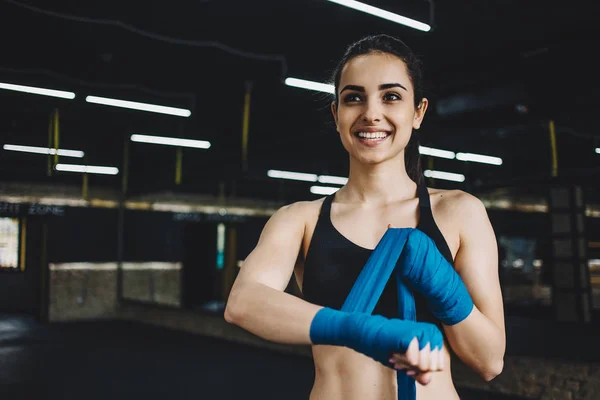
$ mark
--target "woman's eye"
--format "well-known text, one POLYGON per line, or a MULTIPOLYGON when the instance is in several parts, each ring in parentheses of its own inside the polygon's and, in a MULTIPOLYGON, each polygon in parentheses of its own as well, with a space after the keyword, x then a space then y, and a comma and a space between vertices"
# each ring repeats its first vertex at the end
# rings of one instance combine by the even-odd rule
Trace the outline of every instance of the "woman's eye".
POLYGON ((345 103, 358 102, 361 100, 360 96, 357 94, 349 94, 343 98, 345 103))
POLYGON ((384 96, 384 100, 386 101, 390 101, 401 100, 401 98, 398 94, 394 93, 386 93, 384 96))

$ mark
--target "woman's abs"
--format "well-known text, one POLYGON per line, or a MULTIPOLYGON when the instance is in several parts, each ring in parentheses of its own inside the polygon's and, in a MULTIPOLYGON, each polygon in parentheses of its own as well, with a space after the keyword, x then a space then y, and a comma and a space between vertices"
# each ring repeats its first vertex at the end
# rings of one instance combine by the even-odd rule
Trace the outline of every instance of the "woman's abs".
MULTIPOLYGON (((396 374, 394 370, 386 367, 364 355, 343 347, 323 346, 313 346, 313 355, 315 366, 315 380, 309 400, 404 400, 397 397, 397 391, 396 374)), ((450 370, 450 357, 445 349, 446 367, 445 371, 433 373, 431 382, 425 387, 417 383, 417 400, 458 400, 459 398, 452 382, 450 370)))

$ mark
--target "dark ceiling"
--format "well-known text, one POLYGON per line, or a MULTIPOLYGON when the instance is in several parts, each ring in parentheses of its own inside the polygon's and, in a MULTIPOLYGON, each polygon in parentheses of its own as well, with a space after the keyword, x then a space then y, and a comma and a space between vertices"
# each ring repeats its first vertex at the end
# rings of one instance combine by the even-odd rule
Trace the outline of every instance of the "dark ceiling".
MULTIPOLYGON (((183 183, 174 185, 175 148, 134 143, 130 145, 130 189, 137 192, 175 191, 216 194, 222 181, 228 194, 268 199, 283 195, 286 201, 312 197, 307 183, 279 182, 266 177, 267 168, 345 176, 347 159, 331 124, 328 95, 285 86, 283 81, 287 76, 325 82, 347 45, 366 34, 387 33, 403 39, 423 58, 431 107, 421 131, 424 146, 501 156, 505 163, 500 167, 437 159, 432 160, 435 169, 467 174, 466 184, 436 182, 436 186, 472 189, 505 185, 519 179, 540 180, 550 175, 551 163, 548 120, 556 121, 560 173, 582 177, 589 182, 598 178, 600 137, 597 125, 599 79, 596 59, 598 32, 597 14, 592 1, 482 1, 368 0, 369 4, 426 22, 432 18, 433 31, 421 32, 322 0, 113 1, 92 2, 0 0, 0 82, 46 87, 76 92, 76 100, 64 100, 0 90, 0 134, 3 143, 45 146, 48 142, 48 122, 53 109, 60 111, 60 147, 86 151, 87 164, 123 166, 123 143, 134 133, 210 140, 211 150, 186 149, 183 153, 183 183), (88 94, 187 108, 193 112, 189 119, 89 104, 83 101, 88 94), (252 83, 247 172, 241 168, 242 117, 246 82, 252 83)), ((65 172, 46 177, 46 157, 0 151, 0 179, 39 182, 79 182, 81 178, 65 172)), ((121 177, 93 176, 90 185, 121 187, 121 177)))

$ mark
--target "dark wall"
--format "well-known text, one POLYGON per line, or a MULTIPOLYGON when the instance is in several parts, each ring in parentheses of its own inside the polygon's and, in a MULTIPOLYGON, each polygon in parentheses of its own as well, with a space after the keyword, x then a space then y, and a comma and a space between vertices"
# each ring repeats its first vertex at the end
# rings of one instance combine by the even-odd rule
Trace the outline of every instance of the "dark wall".
POLYGON ((117 227, 118 209, 84 208, 67 208, 63 217, 55 217, 49 227, 48 254, 50 263, 85 262, 100 262, 115 261, 117 257, 117 227))
POLYGON ((184 254, 184 229, 187 222, 177 220, 174 213, 145 211, 128 210, 125 212, 124 237, 124 261, 182 261, 184 254))
POLYGON ((550 235, 550 219, 548 214, 544 213, 530 213, 509 211, 497 210, 488 210, 488 215, 497 237, 501 235, 508 236, 517 236, 531 238, 536 238, 550 235))

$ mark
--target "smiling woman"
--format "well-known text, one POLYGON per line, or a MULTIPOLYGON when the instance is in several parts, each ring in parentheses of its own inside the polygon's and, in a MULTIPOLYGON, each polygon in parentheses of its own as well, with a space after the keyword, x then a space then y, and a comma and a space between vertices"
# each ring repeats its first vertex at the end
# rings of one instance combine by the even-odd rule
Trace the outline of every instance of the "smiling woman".
POLYGON ((422 92, 420 62, 402 41, 386 35, 365 37, 349 47, 334 74, 334 97, 331 108, 337 132, 350 160, 349 180, 336 192, 318 200, 294 203, 278 210, 267 223, 255 248, 246 259, 231 291, 225 314, 226 320, 275 343, 311 344, 316 373, 310 399, 353 400, 387 399, 458 400, 450 371, 450 348, 484 380, 491 380, 502 371, 505 346, 504 319, 498 275, 496 239, 484 207, 478 199, 464 192, 430 189, 425 186, 419 156, 419 146, 415 130, 420 128, 429 104, 422 92), (293 274, 302 292, 302 299, 283 292, 293 274), (371 305, 365 310, 350 305, 365 302, 371 305), (391 280, 384 270, 396 275, 391 280))
MULTIPOLYGON (((385 35, 381 35, 360 41, 350 47, 336 68, 333 79, 335 88, 342 88, 335 94, 332 110, 338 132, 347 128, 346 124, 352 124, 365 105, 369 105, 369 113, 380 113, 386 108, 394 113, 395 126, 399 131, 392 131, 391 121, 386 125, 372 126, 379 121, 377 115, 365 115, 366 119, 373 118, 370 122, 366 121, 352 128, 355 135, 362 134, 363 138, 360 143, 368 146, 379 144, 394 133, 393 141, 404 149, 405 154, 404 159, 406 172, 413 181, 419 184, 423 183, 417 134, 412 129, 419 129, 428 105, 428 100, 423 97, 421 63, 408 46, 402 42, 385 35), (364 81, 368 76, 376 85, 375 90, 367 93, 365 85, 356 83, 364 81), (379 71, 376 78, 365 71, 379 71), (398 71, 404 72, 398 77, 398 71), (342 83, 342 72, 345 79, 342 83), (383 132, 376 131, 385 128, 383 132)), ((352 153, 347 146, 351 144, 341 134, 342 142, 352 158, 352 153)))

